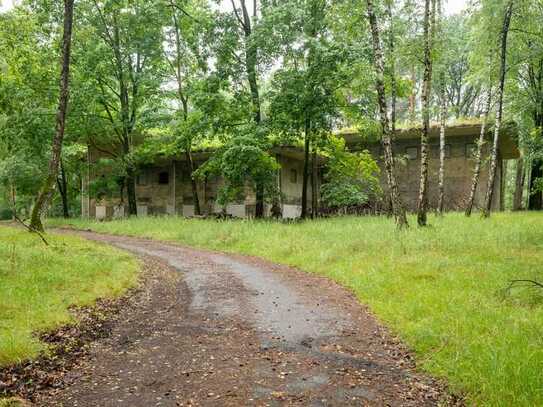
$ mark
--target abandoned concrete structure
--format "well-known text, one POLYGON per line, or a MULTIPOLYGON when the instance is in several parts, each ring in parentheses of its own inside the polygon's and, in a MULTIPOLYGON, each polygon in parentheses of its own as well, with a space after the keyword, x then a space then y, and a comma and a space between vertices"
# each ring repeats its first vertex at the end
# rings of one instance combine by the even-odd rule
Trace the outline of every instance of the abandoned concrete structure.
MULTIPOLYGON (((189 169, 185 160, 181 157, 162 157, 151 165, 140 168, 136 184, 137 209, 140 216, 170 214, 190 217, 194 215, 194 209, 189 169)), ((480 131, 480 124, 449 126, 446 132, 446 158, 445 201, 447 210, 462 210, 468 195, 474 165, 473 154, 480 131)), ((398 130, 394 143, 398 181, 403 200, 409 210, 415 210, 418 196, 420 163, 420 129, 398 130)), ((295 218, 300 216, 301 208, 303 161, 303 149, 296 147, 277 147, 272 151, 281 167, 277 175, 277 185, 282 194, 281 210, 283 218, 295 218)), ((127 213, 126 200, 119 196, 93 196, 88 185, 103 175, 89 166, 89 174, 84 182, 82 200, 82 216, 100 219, 122 217, 127 213)), ((503 205, 503 160, 518 158, 519 154, 512 137, 512 130, 507 127, 501 135, 493 208, 498 211, 503 205)), ((204 214, 220 213, 223 209, 214 201, 223 181, 219 179, 209 179, 198 183, 198 192, 201 209, 204 214)), ((429 199, 430 207, 435 207, 437 201, 438 141, 438 128, 433 126, 430 136, 430 179, 429 199)), ((378 141, 368 142, 357 132, 341 132, 349 149, 353 151, 368 149, 382 168, 382 148, 378 141)), ((244 201, 228 204, 226 212, 235 217, 254 217, 256 202, 254 192, 248 187, 244 201)), ((484 162, 479 186, 474 205, 481 206, 487 181, 488 163, 484 162)), ((196 167, 208 159, 212 152, 198 152, 193 157, 196 167)), ((88 155, 89 163, 96 162, 102 155, 96 150, 90 149, 88 155)), ((386 178, 383 170, 380 178, 386 191, 386 178)), ((309 185, 307 206, 311 206, 311 185, 309 185)), ((489 148, 487 143, 484 148, 484 157, 488 157, 489 148)), ((316 187, 322 183, 322 170, 316 187)), ((270 205, 266 206, 266 213, 270 215, 270 205)))
MULTIPOLYGON (((151 165, 140 168, 136 183, 137 210, 139 216, 170 214, 189 217, 194 216, 194 206, 190 171, 183 154, 176 157, 162 157, 151 165)), ((281 167, 277 175, 277 184, 282 196, 281 208, 283 218, 296 218, 300 216, 301 206, 303 162, 303 150, 297 147, 286 146, 275 148, 272 152, 281 167)), ((210 178, 203 182, 198 182, 198 196, 202 214, 221 213, 225 208, 227 214, 236 217, 253 217, 256 209, 256 197, 253 189, 247 188, 244 200, 228 204, 224 209, 216 203, 217 194, 224 181, 219 178, 210 178)), ((94 196, 85 192, 82 199, 82 216, 100 219, 122 217, 128 214, 126 200, 117 195, 109 196, 94 196)), ((212 151, 192 153, 195 167, 199 166, 209 159, 212 151)), ((103 175, 91 168, 84 190, 89 191, 89 184, 103 175)), ((91 164, 103 156, 96 149, 90 149, 88 159, 91 164)), ((268 217, 271 212, 271 205, 265 204, 265 212, 268 217)), ((311 185, 308 186, 308 196, 311 197, 311 185)))
MULTIPOLYGON (((464 210, 467 201, 472 180, 475 163, 474 157, 481 128, 481 124, 465 124, 446 127, 445 164, 445 210, 464 210)), ((416 211, 419 190, 420 174, 420 129, 410 128, 396 131, 393 149, 395 157, 397 179, 401 196, 406 207, 410 211, 416 211)), ((503 210, 504 187, 503 166, 503 160, 517 159, 520 155, 513 137, 517 128, 512 126, 505 126, 500 133, 497 168, 492 205, 493 210, 503 210)), ((439 141, 439 126, 435 125, 431 129, 430 133, 429 176, 429 208, 436 208, 438 199, 439 141)), ((388 189, 382 160, 383 152, 379 142, 366 143, 361 136, 355 132, 345 131, 341 133, 352 151, 367 149, 376 157, 381 169, 381 183, 384 190, 388 189)), ((475 207, 481 207, 484 201, 488 179, 489 157, 493 137, 492 128, 489 128, 486 137, 486 142, 483 148, 483 163, 479 183, 475 197, 475 207)))

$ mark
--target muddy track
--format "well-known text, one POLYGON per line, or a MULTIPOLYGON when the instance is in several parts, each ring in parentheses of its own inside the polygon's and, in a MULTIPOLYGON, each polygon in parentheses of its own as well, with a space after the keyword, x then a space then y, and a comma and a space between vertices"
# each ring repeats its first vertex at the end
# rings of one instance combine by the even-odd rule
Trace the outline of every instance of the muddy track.
POLYGON ((155 274, 131 305, 122 311, 108 338, 96 341, 80 367, 69 374, 64 388, 43 396, 39 405, 50 406, 168 406, 203 405, 380 405, 416 406, 436 405, 445 398, 443 388, 432 379, 416 373, 408 352, 383 329, 363 306, 348 292, 329 280, 253 258, 223 254, 141 239, 102 235, 89 232, 76 232, 85 238, 106 243, 134 253, 155 265, 155 274))

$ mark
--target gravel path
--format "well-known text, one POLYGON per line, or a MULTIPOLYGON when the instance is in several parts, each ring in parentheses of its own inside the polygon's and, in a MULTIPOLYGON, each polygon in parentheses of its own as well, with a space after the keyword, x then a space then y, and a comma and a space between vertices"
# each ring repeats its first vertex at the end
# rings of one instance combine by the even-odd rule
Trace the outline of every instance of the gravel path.
POLYGON ((92 406, 297 405, 323 406, 334 405, 436 405, 444 398, 441 386, 431 379, 416 373, 408 352, 383 329, 353 295, 329 280, 253 258, 194 249, 143 239, 102 235, 89 232, 76 232, 83 237, 113 245, 141 256, 148 269, 145 286, 122 311, 108 338, 93 342, 89 355, 78 368, 68 374, 64 388, 43 396, 40 406, 92 406))

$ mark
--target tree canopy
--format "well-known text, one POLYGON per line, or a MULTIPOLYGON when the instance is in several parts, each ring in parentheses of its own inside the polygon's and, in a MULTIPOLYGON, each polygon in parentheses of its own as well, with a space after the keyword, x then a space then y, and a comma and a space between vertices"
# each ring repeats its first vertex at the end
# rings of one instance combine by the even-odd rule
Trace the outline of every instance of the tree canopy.
MULTIPOLYGON (((446 15, 442 0, 384 0, 365 2, 349 0, 220 1, 204 0, 79 0, 75 4, 71 66, 71 91, 57 189, 60 194, 51 202, 53 211, 77 214, 87 146, 104 153, 101 165, 112 167, 111 177, 93 188, 125 197, 129 214, 136 214, 135 182, 140 165, 164 154, 185 156, 191 167, 193 202, 199 215, 198 184, 207 173, 225 177, 223 203, 248 185, 256 191, 257 204, 278 199, 271 179, 279 166, 270 150, 277 145, 294 145, 304 149, 303 202, 308 203, 309 188, 320 156, 331 157, 324 196, 312 198, 330 205, 362 203, 369 192, 388 202, 390 198, 373 186, 370 158, 339 149, 333 133, 348 126, 369 139, 380 138, 383 125, 379 112, 386 115, 392 134, 397 125, 470 120, 483 116, 488 94, 491 98, 490 124, 495 118, 500 68, 500 32, 508 4, 506 0, 473 1, 462 14, 446 15), (384 108, 379 106, 379 70, 373 67, 378 57, 368 15, 372 10, 382 55, 384 108), (193 153, 213 146, 215 152, 201 169, 192 159, 193 153), (348 174, 337 170, 341 162, 349 168, 348 174)), ((48 161, 55 128, 63 12, 58 1, 28 0, 0 15, 0 182, 4 209, 27 213, 35 200, 48 161)), ((516 171, 523 176, 524 207, 540 208, 543 171, 543 4, 538 0, 514 1, 504 66, 503 121, 516 123, 519 130, 518 144, 523 154, 516 171)), ((310 216, 309 208, 302 207, 302 217, 310 216)))

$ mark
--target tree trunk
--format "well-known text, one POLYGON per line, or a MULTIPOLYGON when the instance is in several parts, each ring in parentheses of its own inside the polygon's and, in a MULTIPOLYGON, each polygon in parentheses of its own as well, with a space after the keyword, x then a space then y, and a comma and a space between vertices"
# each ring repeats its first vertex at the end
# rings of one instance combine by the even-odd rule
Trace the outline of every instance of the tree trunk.
POLYGON ((306 219, 308 214, 307 205, 307 196, 309 173, 309 161, 311 129, 311 123, 309 118, 307 117, 305 121, 305 129, 304 133, 305 137, 304 144, 304 163, 302 183, 302 191, 301 214, 301 218, 306 219))
POLYGON ((124 192, 126 179, 124 178, 122 178, 119 182, 119 186, 120 204, 122 206, 124 206, 125 201, 124 198, 124 192))
POLYGON ((428 143, 430 127, 430 104, 431 92, 432 70, 432 58, 433 23, 435 19, 435 0, 425 0, 424 27, 424 37, 425 41, 424 52, 424 68, 422 98, 422 116, 423 120, 422 127, 420 154, 421 158, 420 171, 420 181, 417 214, 417 221, 419 226, 427 226, 428 188, 428 152, 429 148, 428 143), (434 12, 430 9, 434 6, 434 12), (432 28, 430 26, 432 20, 432 28))
MULTIPOLYGON (((136 179, 136 170, 133 163, 129 161, 125 163, 126 169, 125 182, 127 194, 128 206, 128 216, 137 216, 137 203, 135 187, 136 179)), ((127 157, 130 152, 130 145, 128 137, 124 137, 122 146, 123 150, 123 157, 127 157)))
POLYGON ((382 130, 382 142, 384 150, 385 160, 385 168, 391 201, 396 222, 398 228, 408 227, 408 223, 404 206, 400 198, 395 176, 391 136, 391 132, 388 119, 384 80, 384 60, 381 47, 379 29, 376 15, 374 11, 373 0, 367 0, 368 16, 371 28, 373 49, 374 53, 374 67, 376 74, 376 88, 378 96, 379 112, 382 130))
POLYGON ((57 181, 59 192, 61 197, 63 212, 63 218, 70 218, 69 212, 68 197, 67 182, 64 167, 61 159, 60 164, 60 177, 61 178, 57 177, 57 181))
POLYGON ((128 204, 129 216, 137 216, 137 203, 135 189, 135 185, 136 177, 134 168, 131 164, 126 170, 126 175, 125 179, 127 195, 128 204))
POLYGON ((197 217, 201 215, 201 210, 199 200, 197 187, 197 183, 193 176, 195 170, 191 152, 191 150, 187 149, 185 154, 189 168, 191 183, 191 187, 193 199, 194 207, 194 213, 197 217))
POLYGON ((543 192, 534 192, 536 180, 543 177, 543 160, 533 160, 531 166, 530 171, 529 202, 528 209, 533 210, 543 210, 543 192))
MULTIPOLYGON (((245 0, 240 0, 242 15, 242 20, 240 19, 245 38, 245 66, 250 89, 253 112, 254 123, 259 126, 261 122, 261 110, 259 92, 257 73, 258 49, 252 38, 252 32, 251 19, 246 6, 245 0)), ((256 197, 255 218, 264 218, 264 185, 257 182, 256 189, 256 197)), ((255 0, 253 14, 255 20, 257 15, 257 5, 255 0)))
POLYGON ((12 212, 12 220, 15 221, 17 217, 16 200, 16 188, 14 183, 12 182, 10 182, 10 193, 12 212))
POLYGON ((389 73, 391 85, 391 107, 390 124, 393 138, 396 130, 396 113, 397 95, 397 91, 395 61, 396 56, 395 53, 394 28, 393 19, 392 5, 392 1, 387 1, 387 11, 389 22, 388 44, 389 48, 389 73))
POLYGON ((513 202, 513 211, 517 211, 522 210, 523 191, 524 187, 525 180, 524 161, 523 157, 520 157, 517 161, 515 181, 515 188, 513 202))
MULTIPOLYGON (((185 93, 183 87, 183 75, 182 71, 183 63, 182 54, 183 54, 181 42, 181 30, 177 14, 177 9, 175 4, 172 0, 170 4, 172 11, 172 20, 175 32, 176 58, 175 73, 177 84, 177 95, 182 107, 183 120, 188 120, 189 108, 188 104, 189 98, 185 93)), ((185 148, 185 156, 187 161, 191 183, 191 188, 194 206, 194 213, 197 217, 201 215, 201 209, 198 194, 197 181, 192 177, 195 170, 192 155, 192 136, 187 141, 185 148)))
POLYGON ((499 134, 502 119, 503 107, 503 97, 505 80, 506 66, 506 61, 507 41, 513 6, 513 0, 510 0, 506 6, 501 34, 501 50, 500 59, 501 57, 498 96, 498 100, 495 123, 493 144, 491 154, 491 158, 488 181, 483 212, 483 217, 490 217, 493 195, 498 156, 499 134))
POLYGON ((472 212, 477 188, 479 182, 480 174, 482 163, 482 151, 485 141, 486 126, 490 109, 491 101, 491 89, 489 88, 486 99, 485 104, 482 120, 481 128, 479 138, 477 144, 477 148, 475 158, 475 166, 471 184, 470 192, 465 212, 465 216, 470 217, 472 212))
MULTIPOLYGON (((255 43, 251 38, 252 34, 251 20, 244 0, 240 0, 243 18, 243 27, 245 38, 245 47, 246 69, 250 90, 253 109, 254 120, 256 124, 260 124, 261 120, 261 111, 258 85, 257 80, 257 59, 258 49, 255 43)), ((256 6, 256 1, 254 7, 254 12, 255 18, 257 13, 256 6)))
MULTIPOLYGON (((441 100, 440 127, 440 135, 439 154, 440 158, 439 167, 438 194, 438 202, 437 211, 439 215, 443 215, 444 203, 444 187, 445 165, 445 145, 445 133, 447 113, 447 106, 444 89, 442 89, 441 100)), ((444 88, 444 79, 441 84, 444 88)))
MULTIPOLYGON (((394 31, 392 5, 393 1, 387 1, 386 3, 387 13, 389 21, 388 44, 388 52, 389 54, 388 67, 391 89, 391 102, 390 117, 391 139, 391 143, 396 133, 396 116, 397 94, 396 71, 395 67, 396 57, 395 52, 394 31)), ((387 216, 389 217, 394 214, 392 202, 389 198, 387 205, 387 216)), ((410 96, 410 110, 411 108, 411 96, 414 98, 414 93, 410 96)), ((414 106, 415 102, 413 98, 413 115, 414 113, 414 106)))
POLYGON ((60 78, 60 90, 59 101, 56 119, 56 131, 52 145, 52 154, 49 163, 49 172, 41 188, 31 213, 30 229, 43 232, 44 230, 41 220, 41 215, 47 204, 48 199, 52 192, 58 173, 65 128, 65 124, 69 95, 69 77, 71 46, 71 36, 72 32, 74 0, 64 0, 64 21, 62 47, 62 59, 61 64, 62 68, 60 78))
POLYGON ((265 196, 264 186, 261 182, 256 184, 255 199, 255 218, 263 218, 264 216, 264 198, 265 200, 264 194, 265 196))
POLYGON ((500 196, 499 209, 500 211, 504 211, 505 205, 505 192, 507 187, 508 167, 508 161, 503 160, 505 161, 502 161, 501 169, 500 186, 500 196))
POLYGON ((312 187, 312 218, 314 219, 318 217, 318 191, 317 187, 318 181, 318 174, 317 149, 314 143, 312 150, 312 161, 311 159, 312 165, 311 179, 312 187))

